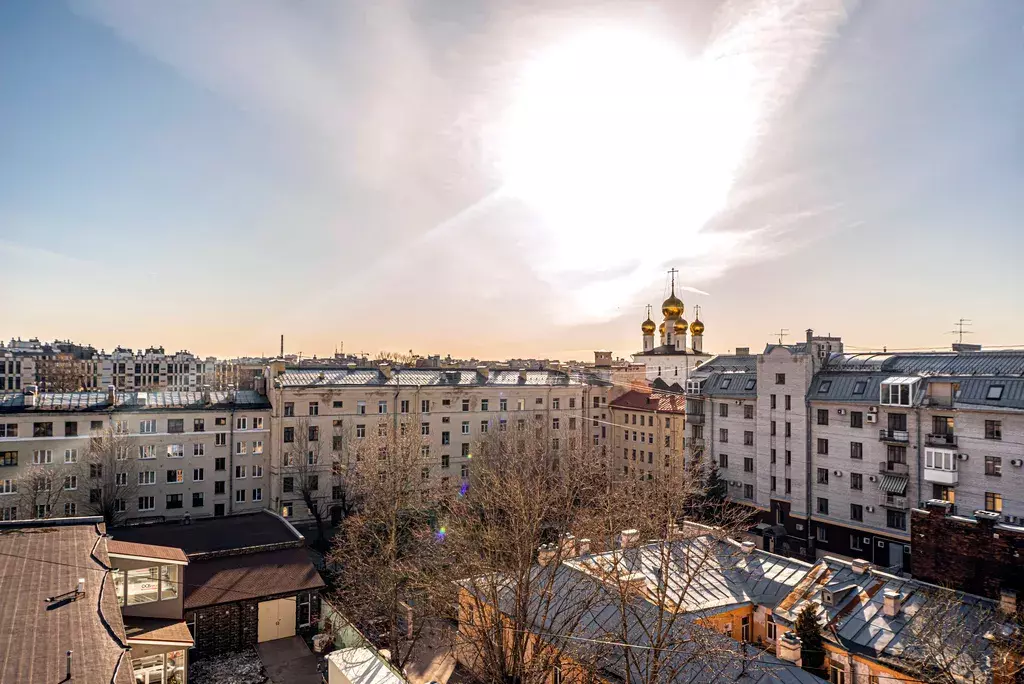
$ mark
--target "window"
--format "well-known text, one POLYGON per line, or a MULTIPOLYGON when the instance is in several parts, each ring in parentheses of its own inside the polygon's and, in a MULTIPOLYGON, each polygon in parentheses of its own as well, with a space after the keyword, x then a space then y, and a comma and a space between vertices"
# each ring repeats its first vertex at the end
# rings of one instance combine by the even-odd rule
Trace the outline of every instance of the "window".
POLYGON ((366 414, 366 401, 357 401, 357 414, 362 415, 366 414))
POLYGON ((830 380, 826 380, 821 382, 819 386, 818 393, 820 394, 824 394, 828 393, 832 384, 830 380))
POLYGON ((719 441, 722 443, 728 443, 728 430, 725 428, 720 428, 719 433, 719 441))
POLYGON ((246 417, 236 417, 236 430, 247 430, 248 421, 246 417))
POLYGON ((744 419, 754 419, 754 407, 751 403, 747 405, 744 405, 744 419))
POLYGON ((215 446, 226 446, 227 438, 227 433, 215 433, 215 446))
POLYGON ((308 416, 319 416, 319 401, 311 401, 308 405, 308 416))
POLYGON ((785 410, 787 411, 791 410, 791 395, 786 394, 788 395, 785 395, 785 410))
POLYGON ((850 428, 863 428, 863 412, 857 411, 850 411, 850 428))
POLYGON ((140 428, 139 432, 145 434, 152 433, 156 432, 156 419, 149 419, 140 421, 140 428))
POLYGON ((787 449, 786 451, 785 449, 785 465, 787 466, 791 465, 791 451, 787 449))
POLYGON ((77 421, 65 421, 64 428, 64 437, 74 437, 78 436, 77 421))
POLYGON ((255 502, 262 501, 262 488, 253 488, 252 491, 252 501, 255 502))
POLYGON ((334 400, 332 403, 332 407, 335 408, 343 408, 343 401, 339 400, 334 400))
POLYGON ((219 457, 215 459, 214 467, 215 471, 226 471, 226 459, 223 457, 219 457))
POLYGON ((769 614, 767 617, 767 621, 766 625, 767 631, 767 639, 770 641, 775 641, 777 637, 777 628, 772 616, 769 614))
MULTIPOLYGON (((499 411, 507 411, 507 399, 503 398, 499 398, 499 411)), ((595 396, 595 402, 597 398, 595 396)))
POLYGON ((863 475, 860 473, 850 473, 850 486, 851 490, 863 490, 863 475))
POLYGON ((226 426, 227 424, 227 417, 216 417, 215 420, 215 425, 218 426, 226 426))
POLYGON ((887 527, 893 529, 906 530, 906 514, 901 511, 888 510, 887 513, 887 527))
POLYGON ((138 510, 141 512, 146 511, 150 511, 155 510, 155 496, 143 496, 138 498, 138 510))
POLYGON ((426 399, 421 400, 421 413, 430 413, 430 401, 426 399))
POLYGON ((235 479, 242 479, 246 478, 247 469, 245 465, 235 465, 235 479))
POLYGON ((225 494, 226 489, 226 485, 225 481, 221 480, 222 481, 214 481, 214 495, 221 495, 225 494))
POLYGON ((463 464, 461 467, 461 478, 465 479, 468 478, 469 472, 469 468, 468 464, 463 464))
POLYGON ((246 500, 246 489, 239 489, 235 491, 235 503, 244 503, 246 500))
POLYGON ((65 449, 64 462, 66 464, 73 464, 78 462, 78 449, 65 449))
POLYGON ((33 424, 33 437, 52 437, 53 435, 52 422, 37 422, 33 424))
POLYGON ((193 482, 200 482, 204 480, 204 468, 193 468, 193 482))
POLYGON ((387 400, 378 400, 378 414, 387 414, 387 400))
POLYGON ((179 469, 174 469, 172 470, 166 470, 166 483, 183 483, 183 470, 179 469))
POLYGON ((480 408, 481 411, 488 411, 489 409, 489 400, 487 399, 481 399, 480 408))
POLYGON ((988 390, 986 397, 987 400, 1000 400, 1002 397, 1004 386, 1002 385, 991 385, 988 390))
POLYGON ((834 664, 830 666, 830 680, 831 684, 846 684, 846 672, 843 665, 836 665, 834 664))
POLYGON ((829 472, 828 468, 817 468, 817 484, 828 485, 829 481, 829 472))
POLYGON ((282 491, 286 493, 290 493, 294 491, 294 477, 283 477, 282 480, 282 491))
POLYGON ((521 411, 525 410, 525 399, 517 399, 517 410, 521 411))
POLYGON ((818 542, 827 543, 827 529, 820 525, 816 527, 816 539, 818 542))
POLYGON ((770 435, 774 437, 777 433, 776 425, 776 421, 772 420, 771 422, 770 420, 770 435))
MULTIPOLYGON (((719 413, 720 417, 728 417, 728 410, 729 408, 727 404, 721 403, 723 404, 719 404, 719 413)), ((635 415, 634 418, 635 421, 635 415)))
POLYGON ((749 484, 744 484, 744 498, 753 499, 754 497, 753 485, 749 484))
POLYGON ((867 382, 862 380, 860 381, 856 381, 852 393, 855 395, 860 395, 864 394, 866 389, 867 382))
POLYGON ((167 428, 168 433, 176 434, 184 432, 184 419, 168 419, 167 428))
POLYGON ((990 476, 1001 477, 1002 471, 1002 461, 1001 457, 991 456, 985 456, 985 475, 990 476))
POLYGON ((154 445, 139 445, 139 458, 144 460, 153 459, 156 457, 154 445))
POLYGON ((366 434, 366 425, 356 425, 356 438, 360 439, 365 438, 366 434))
POLYGON ((5 451, 0 453, 0 467, 18 466, 18 451, 5 451))
POLYGON ((935 484, 933 486, 933 498, 953 503, 955 503, 955 489, 952 487, 935 484))
MULTIPOLYGON (((850 548, 853 550, 859 551, 863 550, 861 536, 857 534, 850 534, 850 548)), ((851 519, 853 515, 851 512, 851 519)), ((857 519, 860 520, 860 518, 857 519)))
POLYGON ((748 446, 752 446, 754 443, 754 435, 753 431, 744 431, 744 445, 748 446))
POLYGON ((177 509, 183 507, 183 493, 166 494, 166 509, 177 509))
POLYGON ((755 389, 756 385, 756 378, 749 378, 745 384, 744 389, 749 391, 755 389))
POLYGON ((251 466, 251 476, 254 478, 258 478, 263 476, 263 466, 256 464, 251 466))
POLYGON ((192 507, 203 507, 204 503, 204 492, 192 492, 192 507))
POLYGON ((470 425, 469 421, 463 421, 461 425, 461 432, 464 436, 470 434, 470 425))
POLYGON ((184 445, 180 444, 173 444, 167 446, 166 450, 168 458, 180 458, 184 457, 184 445))
POLYGON ((284 407, 284 411, 283 415, 286 417, 294 417, 294 402, 285 402, 284 407))
POLYGON ((919 380, 903 378, 905 379, 891 378, 890 381, 885 382, 880 385, 880 403, 884 405, 911 406, 913 395, 913 390, 919 380))
POLYGON ((194 443, 193 446, 193 456, 201 456, 205 455, 205 445, 201 443, 194 443))
POLYGON ((485 420, 480 422, 480 432, 483 433, 487 433, 488 431, 488 421, 485 420))
MULTIPOLYGON (((955 454, 952 450, 938 449, 931 449, 929 448, 925 450, 925 468, 929 469, 938 470, 954 471, 957 470, 957 463, 955 454)), ((996 465, 996 469, 1001 472, 1001 463, 996 465)), ((988 474, 988 463, 986 458, 986 474, 988 474)))
POLYGON ((72 491, 77 489, 78 480, 77 475, 70 475, 65 477, 64 482, 63 489, 67 491, 72 491))
POLYGON ((824 515, 828 515, 828 498, 818 497, 817 500, 817 512, 824 515))
POLYGON ((829 413, 828 409, 817 409, 817 425, 829 425, 829 413))
POLYGON ((863 522, 863 507, 861 504, 851 503, 850 506, 850 519, 854 521, 863 522))
POLYGON ((115 486, 122 487, 126 487, 128 484, 128 472, 119 472, 115 474, 115 486))
POLYGON ((252 454, 263 454, 263 444, 262 440, 252 441, 252 454))
POLYGON ((33 452, 33 464, 37 465, 46 464, 51 464, 53 461, 52 450, 37 450, 33 452))
POLYGON ((785 478, 785 494, 788 494, 787 495, 791 493, 791 479, 789 478, 785 478))
POLYGON ((985 510, 1000 513, 1002 512, 1003 504, 1003 500, 1001 494, 992 492, 985 492, 985 510))
POLYGON ((985 439, 996 440, 1001 440, 1001 421, 997 420, 985 420, 985 439))
POLYGON ((15 423, 4 424, 0 423, 0 438, 12 438, 18 436, 18 425, 15 423))
POLYGON ((408 400, 401 400, 400 405, 400 413, 405 414, 409 413, 409 408, 410 404, 408 400))
POLYGON ((791 423, 787 421, 788 422, 785 422, 784 436, 787 437, 792 437, 791 423))
POLYGON ((156 478, 155 471, 140 471, 138 474, 138 481, 139 485, 151 485, 155 484, 156 478))
POLYGON ((859 442, 850 442, 850 459, 863 460, 863 443, 859 442))
POLYGON ((817 453, 821 455, 827 455, 829 443, 827 438, 817 438, 817 453))
POLYGON ((429 480, 430 474, 430 468, 428 467, 424 467, 422 468, 421 469, 421 480, 429 480))
POLYGON ((777 459, 776 458, 776 449, 771 447, 770 452, 770 463, 775 464, 777 459))
POLYGON ((535 400, 535 404, 539 406, 543 405, 543 398, 541 397, 537 397, 535 400))
POLYGON ((470 411, 471 402, 469 398, 464 398, 461 402, 461 411, 466 412, 470 411))
POLYGON ((728 467, 728 454, 719 454, 719 467, 724 469, 728 467))
POLYGON ((560 420, 557 416, 552 419, 552 430, 556 430, 560 429, 560 420))
POLYGON ((775 384, 780 385, 784 385, 786 382, 786 377, 784 373, 777 373, 775 376, 775 384))
POLYGON ((751 457, 744 457, 744 472, 750 473, 754 472, 754 459, 751 457))
POLYGON ((319 441, 319 426, 313 425, 308 426, 308 441, 313 442, 319 441))
POLYGON ((776 476, 771 476, 770 479, 770 491, 775 492, 777 489, 777 480, 776 476))
POLYGON ((461 443, 461 455, 465 457, 470 455, 470 443, 461 443))
POLYGON ((720 385, 720 389, 728 389, 730 388, 732 379, 730 378, 725 378, 721 381, 720 385))
POLYGON ((295 431, 294 427, 285 427, 283 430, 283 443, 293 443, 295 438, 294 435, 295 431))

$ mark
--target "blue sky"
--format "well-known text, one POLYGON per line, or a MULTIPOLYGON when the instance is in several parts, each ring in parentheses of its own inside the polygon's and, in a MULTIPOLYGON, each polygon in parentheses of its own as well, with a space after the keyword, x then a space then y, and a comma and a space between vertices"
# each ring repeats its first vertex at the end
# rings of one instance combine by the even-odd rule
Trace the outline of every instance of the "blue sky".
MULTIPOLYGON (((1024 345, 1021 218, 1024 214, 1024 4, 1011 0, 966 3, 794 0, 705 3, 639 3, 349 2, 189 1, 159 4, 96 0, 69 3, 10 0, 0 4, 0 249, 8 285, 0 336, 70 337, 103 346, 158 344, 216 355, 271 353, 283 331, 291 351, 327 354, 343 339, 348 351, 413 350, 485 357, 522 356, 585 357, 591 348, 636 351, 644 305, 665 297, 665 269, 676 265, 685 284, 709 294, 682 293, 688 305, 701 304, 708 348, 759 347, 780 327, 832 332, 858 347, 944 347, 959 316, 975 320, 973 342, 1024 345), (575 261, 559 225, 501 194, 493 137, 524 60, 595 22, 646 27, 696 60, 757 19, 761 27, 747 43, 771 115, 764 116, 720 212, 698 226, 653 229, 639 211, 608 230, 575 226, 577 242, 592 242, 575 261)), ((678 204, 699 201, 680 186, 678 204)))

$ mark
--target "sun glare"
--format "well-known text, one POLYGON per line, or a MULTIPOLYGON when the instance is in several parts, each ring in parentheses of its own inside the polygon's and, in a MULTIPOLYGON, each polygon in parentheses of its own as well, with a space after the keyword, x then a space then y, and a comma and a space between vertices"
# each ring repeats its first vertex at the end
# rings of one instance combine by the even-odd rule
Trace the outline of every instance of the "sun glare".
POLYGON ((550 241, 547 262, 538 266, 542 272, 554 277, 582 259, 592 267, 612 269, 631 263, 638 271, 664 255, 650 249, 651 240, 687 240, 723 207, 753 130, 753 113, 748 103, 752 85, 751 73, 738 60, 690 61, 677 45, 653 31, 604 27, 587 30, 540 52, 524 66, 503 123, 499 164, 507 193, 529 204, 543 220, 545 237, 550 241), (608 240, 616 241, 617 249, 608 249, 608 240))

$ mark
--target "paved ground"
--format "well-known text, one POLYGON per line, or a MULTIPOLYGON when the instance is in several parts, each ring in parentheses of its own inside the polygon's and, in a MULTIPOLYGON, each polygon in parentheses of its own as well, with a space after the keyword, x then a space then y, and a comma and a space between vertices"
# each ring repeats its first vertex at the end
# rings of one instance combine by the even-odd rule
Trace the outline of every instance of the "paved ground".
POLYGON ((451 676, 456 662, 451 650, 452 636, 447 627, 426 630, 415 645, 413 652, 405 667, 406 676, 411 684, 428 684, 435 682, 446 684, 451 676))
POLYGON ((260 658, 273 684, 322 684, 322 678, 317 669, 317 659, 300 636, 294 636, 289 638, 279 639, 258 644, 257 649, 260 658))

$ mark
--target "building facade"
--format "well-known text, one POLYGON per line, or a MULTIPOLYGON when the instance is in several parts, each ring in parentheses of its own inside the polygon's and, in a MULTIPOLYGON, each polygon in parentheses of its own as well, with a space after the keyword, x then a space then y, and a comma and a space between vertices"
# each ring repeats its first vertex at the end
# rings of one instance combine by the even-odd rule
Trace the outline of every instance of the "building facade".
POLYGON ((685 467, 685 398, 681 395, 631 390, 613 399, 608 406, 610 412, 612 437, 609 452, 612 472, 621 472, 623 476, 653 479, 662 474, 671 474, 685 467))
POLYGON ((662 304, 663 321, 658 327, 650 317, 650 307, 648 307, 648 318, 641 324, 642 340, 642 351, 633 355, 634 363, 645 365, 645 376, 648 382, 660 381, 680 391, 693 370, 713 356, 703 351, 704 324, 699 318, 699 307, 695 307, 695 320, 689 324, 684 317, 684 302, 674 294, 674 274, 671 294, 662 304), (687 340, 688 333, 692 337, 688 347, 687 340), (658 334, 657 345, 655 335, 656 330, 658 334))

